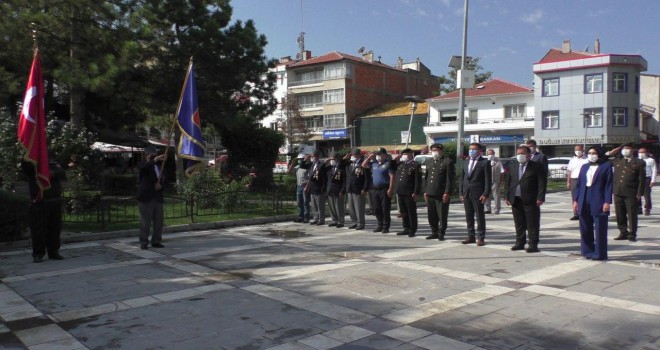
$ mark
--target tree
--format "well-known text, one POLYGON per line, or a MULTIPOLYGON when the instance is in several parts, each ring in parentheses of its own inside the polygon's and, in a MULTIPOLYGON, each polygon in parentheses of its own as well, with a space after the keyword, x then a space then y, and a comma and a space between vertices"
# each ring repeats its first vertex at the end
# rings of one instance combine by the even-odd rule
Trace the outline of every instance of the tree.
POLYGON ((300 106, 296 98, 295 94, 288 93, 285 99, 283 100, 281 109, 284 113, 284 115, 277 119, 279 130, 285 134, 290 145, 304 143, 308 141, 312 136, 310 128, 305 124, 305 119, 302 115, 300 106))
MULTIPOLYGON (((476 57, 467 62, 467 70, 475 71, 475 84, 479 84, 487 81, 491 79, 492 73, 491 71, 481 72, 483 68, 480 64, 480 57, 476 57)), ((440 90, 441 94, 451 92, 456 90, 456 70, 451 69, 446 76, 439 76, 440 90)))

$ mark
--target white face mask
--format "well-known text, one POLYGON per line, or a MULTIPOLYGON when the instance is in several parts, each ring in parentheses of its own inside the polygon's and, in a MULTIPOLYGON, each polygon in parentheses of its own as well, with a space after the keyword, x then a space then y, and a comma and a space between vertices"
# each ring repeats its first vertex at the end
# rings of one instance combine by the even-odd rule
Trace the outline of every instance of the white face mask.
POLYGON ((597 161, 598 159, 598 155, 596 154, 588 154, 588 161, 593 163, 597 161))
POLYGON ((637 153, 639 154, 639 158, 641 159, 645 159, 647 158, 647 154, 645 153, 637 153))
POLYGON ((402 155, 400 159, 402 163, 403 161, 404 163, 408 161, 409 160, 409 156, 407 155, 402 155))
POLYGON ((331 166, 336 166, 337 164, 338 163, 334 160, 331 160, 330 163, 331 166))
POLYGON ((530 153, 532 153, 532 154, 536 152, 536 147, 530 146, 529 149, 530 149, 530 153))
POLYGON ((493 154, 489 154, 491 155, 487 155, 488 160, 493 161, 495 157, 495 155, 493 154))
POLYGON ((440 152, 436 151, 432 151, 431 153, 433 158, 437 158, 436 159, 440 157, 440 152))
POLYGON ((581 157, 583 155, 583 151, 576 151, 574 152, 577 157, 581 157))
POLYGON ((380 162, 382 161, 383 157, 379 155, 377 155, 376 158, 377 161, 380 162))
POLYGON ((355 156, 351 156, 350 160, 353 162, 355 162, 358 158, 355 156))
POLYGON ((527 161, 527 156, 524 154, 517 154, 516 157, 517 161, 521 164, 525 164, 527 161))
POLYGON ((631 150, 629 149, 623 149, 621 152, 623 157, 630 157, 631 155, 631 150))
POLYGON ((315 157, 311 157, 311 162, 313 162, 313 163, 317 161, 317 158, 315 157))

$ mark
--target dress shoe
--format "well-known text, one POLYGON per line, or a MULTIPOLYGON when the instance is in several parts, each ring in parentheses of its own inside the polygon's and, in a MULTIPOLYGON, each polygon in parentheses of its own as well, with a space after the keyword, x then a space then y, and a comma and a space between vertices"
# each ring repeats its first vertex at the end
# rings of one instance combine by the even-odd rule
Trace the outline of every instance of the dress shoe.
POLYGON ((383 230, 382 226, 379 226, 375 228, 372 232, 381 232, 383 230))
POLYGON ((141 244, 140 247, 141 250, 146 250, 148 249, 148 245, 146 244, 141 244))
POLYGON ((383 228, 381 232, 381 233, 386 234, 390 232, 388 228, 383 228))
POLYGON ((305 219, 301 222, 309 224, 310 223, 310 219, 305 219))
POLYGON ((499 209, 498 211, 497 209, 494 213, 494 214, 499 215, 500 213, 499 209))
POLYGON ((359 226, 356 224, 349 226, 348 229, 355 229, 359 226))
POLYGON ((525 244, 521 243, 516 243, 515 245, 511 247, 512 252, 513 251, 524 250, 525 248, 525 244))
POLYGON ((428 240, 435 239, 437 239, 439 238, 439 235, 436 233, 433 233, 425 238, 428 240))
POLYGON ((444 241, 445 239, 445 234, 443 233, 441 234, 439 234, 438 240, 440 241, 444 241))
POLYGON ((335 224, 336 228, 341 228, 345 226, 342 224, 336 224, 336 226, 335 224))
POLYGON ((315 224, 318 226, 326 225, 325 224, 325 222, 319 222, 315 224))
POLYGON ((293 220, 293 222, 298 223, 302 222, 304 220, 301 218, 297 218, 293 220))
POLYGON ((411 238, 416 236, 416 234, 411 232, 412 233, 407 234, 409 235, 407 236, 411 238))
POLYGON ((628 237, 628 241, 632 242, 636 242, 637 240, 636 241, 636 236, 630 235, 628 237))
POLYGON ((642 209, 638 209, 638 214, 642 214, 643 213, 642 209))
POLYGON ((615 237, 614 240, 626 240, 628 239, 628 235, 623 233, 620 233, 619 236, 615 237))
POLYGON ((318 221, 316 220, 312 221, 310 221, 309 224, 312 225, 317 225, 318 223, 318 221))
POLYGON ((487 214, 491 214, 492 213, 491 210, 488 210, 483 213, 487 214))
POLYGON ((38 256, 34 256, 33 258, 33 262, 36 263, 41 263, 43 262, 43 258, 38 256))
POLYGON ((577 220, 580 218, 576 215, 572 216, 569 220, 577 220))
POLYGON ((465 244, 477 243, 476 242, 475 236, 468 236, 468 237, 460 243, 465 244))
POLYGON ((164 245, 160 243, 153 243, 150 245, 154 248, 164 248, 164 245))
POLYGON ((63 260, 64 258, 63 256, 58 253, 52 253, 54 254, 49 254, 48 256, 50 260, 63 260))
POLYGON ((400 231, 395 234, 397 235, 407 235, 410 233, 406 230, 402 230, 404 231, 400 231))
POLYGON ((329 224, 328 223, 328 227, 338 226, 337 225, 337 223, 333 222, 329 224))
POLYGON ((645 210, 643 215, 646 216, 650 216, 650 210, 645 210))
POLYGON ((484 246, 485 244, 484 239, 478 239, 477 242, 477 244, 475 245, 480 246, 484 246))
POLYGON ((524 250, 528 253, 535 253, 540 252, 539 247, 538 249, 537 245, 529 245, 527 249, 524 250))
POLYGON ((364 230, 364 226, 358 226, 354 229, 357 230, 364 230))

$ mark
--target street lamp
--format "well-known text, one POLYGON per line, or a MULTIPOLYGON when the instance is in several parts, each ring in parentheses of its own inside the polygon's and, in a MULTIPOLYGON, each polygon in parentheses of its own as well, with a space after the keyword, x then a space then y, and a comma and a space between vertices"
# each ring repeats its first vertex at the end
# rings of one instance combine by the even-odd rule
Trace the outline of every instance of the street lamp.
POLYGON ((411 113, 409 122, 408 131, 405 144, 405 148, 408 148, 409 141, 411 140, 411 128, 415 110, 416 110, 418 101, 419 102, 420 102, 424 101, 417 96, 415 95, 411 96, 406 96, 405 99, 410 102, 411 102, 411 113))
POLYGON ((457 136, 456 165, 457 174, 461 174, 463 165, 462 159, 463 157, 463 150, 464 118, 465 94, 465 87, 462 81, 463 77, 462 73, 466 72, 466 66, 469 59, 467 56, 467 41, 468 19, 468 8, 469 0, 464 0, 464 13, 462 47, 462 51, 460 56, 454 56, 450 59, 449 66, 455 70, 460 67, 460 71, 458 72, 456 82, 459 89, 459 95, 458 124, 457 136))
POLYGON ((587 134, 589 123, 589 118, 593 115, 590 113, 582 113, 581 115, 583 116, 584 120, 584 127, 585 131, 583 143, 583 149, 587 150, 586 149, 587 134))

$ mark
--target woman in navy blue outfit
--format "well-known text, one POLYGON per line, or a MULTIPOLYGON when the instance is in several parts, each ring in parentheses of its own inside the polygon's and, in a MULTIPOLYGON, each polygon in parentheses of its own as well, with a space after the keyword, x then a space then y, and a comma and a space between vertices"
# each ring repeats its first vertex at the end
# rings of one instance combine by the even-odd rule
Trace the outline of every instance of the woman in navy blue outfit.
POLYGON ((581 253, 586 259, 601 260, 607 260, 607 242, 608 220, 612 198, 613 179, 612 164, 607 159, 601 147, 593 146, 588 150, 587 157, 589 162, 582 166, 577 181, 577 190, 573 200, 573 210, 578 213, 579 218, 581 241, 581 253))

